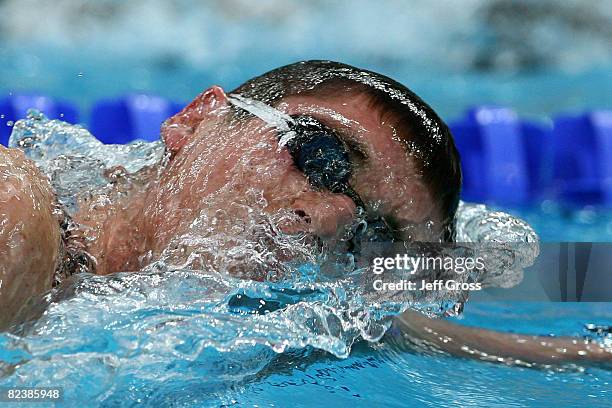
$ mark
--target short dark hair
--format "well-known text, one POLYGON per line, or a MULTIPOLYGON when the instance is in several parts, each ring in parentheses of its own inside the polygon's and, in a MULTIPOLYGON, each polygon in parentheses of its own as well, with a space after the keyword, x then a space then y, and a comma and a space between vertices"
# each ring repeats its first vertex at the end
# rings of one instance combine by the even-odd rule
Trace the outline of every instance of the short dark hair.
POLYGON ((373 108, 394 121, 408 152, 415 158, 417 167, 432 197, 440 200, 438 204, 444 221, 444 241, 454 240, 454 217, 458 206, 461 186, 460 158, 449 129, 430 106, 405 86, 390 78, 380 74, 341 63, 330 61, 312 60, 299 62, 278 68, 249 80, 231 92, 275 106, 285 97, 297 95, 323 95, 344 88, 369 97, 373 108))

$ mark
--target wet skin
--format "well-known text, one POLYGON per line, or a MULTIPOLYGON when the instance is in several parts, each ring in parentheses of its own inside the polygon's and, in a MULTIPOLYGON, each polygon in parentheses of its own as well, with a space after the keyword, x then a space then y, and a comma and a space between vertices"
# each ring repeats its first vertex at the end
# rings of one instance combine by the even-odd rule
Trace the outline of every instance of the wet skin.
POLYGON ((26 159, 21 151, 0 146, 0 329, 8 324, 23 304, 31 297, 39 294, 51 288, 53 280, 53 273, 59 257, 61 241, 60 236, 59 219, 53 193, 48 179, 42 175, 31 161, 26 159))
MULTIPOLYGON (((267 204, 265 210, 271 213, 287 208, 298 214, 302 221, 283 226, 285 232, 307 232, 327 240, 337 239, 345 227, 355 221, 356 205, 348 196, 314 188, 294 163, 287 149, 278 148, 278 130, 255 117, 232 121, 232 109, 223 90, 218 87, 212 87, 199 96, 181 112, 166 122, 162 129, 162 136, 173 156, 159 179, 147 186, 146 190, 132 195, 131 201, 111 210, 85 206, 77 221, 99 233, 90 251, 98 260, 98 274, 139 270, 147 262, 156 259, 175 237, 186 233, 195 218, 203 212, 223 211, 230 217, 240 215, 231 213, 231 204, 244 202, 247 189, 254 188, 262 191, 267 204)), ((400 140, 396 138, 393 123, 386 123, 378 111, 369 108, 366 98, 348 93, 334 98, 294 97, 283 100, 277 108, 290 115, 299 114, 312 116, 336 131, 339 137, 355 150, 351 154, 353 174, 349 184, 364 200, 368 213, 384 216, 397 230, 395 234, 404 239, 435 240, 439 233, 439 218, 432 198, 418 175, 411 158, 400 140)))
MULTIPOLYGON (((355 218, 356 204, 346 195, 313 188, 303 173, 297 169, 287 149, 278 149, 278 130, 253 117, 231 122, 232 109, 223 90, 215 86, 205 91, 179 113, 164 124, 161 134, 172 157, 160 176, 129 189, 130 193, 110 203, 94 199, 81 203, 81 210, 75 217, 88 239, 87 249, 97 260, 97 273, 104 274, 120 271, 136 271, 157 258, 175 237, 185 233, 195 218, 204 211, 224 210, 228 219, 239 214, 232 214, 231 204, 244 201, 245 192, 253 187, 263 192, 267 211, 271 213, 283 209, 293 210, 301 220, 281 227, 288 233, 307 232, 331 241, 337 238, 355 218)), ((366 98, 348 91, 331 98, 292 97, 282 101, 276 108, 288 114, 311 115, 334 130, 350 148, 353 171, 349 184, 361 196, 369 213, 384 216, 396 229, 397 236, 406 239, 436 239, 438 219, 433 200, 416 171, 410 156, 397 138, 392 124, 370 107, 366 98)), ((23 154, 13 149, 2 148, 0 162, 3 166, 4 177, 0 182, 0 211, 4 219, 0 233, 2 284, 0 299, 5 322, 27 299, 50 289, 59 250, 56 206, 49 183, 23 154)))
MULTIPOLYGON (((313 188, 296 166, 287 150, 278 148, 278 132, 255 117, 236 124, 229 120, 232 111, 222 88, 214 87, 201 94, 181 112, 166 122, 162 129, 162 137, 173 156, 159 177, 150 171, 144 182, 131 184, 128 195, 121 195, 111 204, 98 202, 95 197, 82 205, 81 212, 75 217, 90 240, 89 251, 97 260, 97 273, 104 274, 120 271, 136 271, 159 256, 171 243, 172 238, 188 232, 191 224, 203 212, 223 211, 229 221, 240 216, 240 212, 233 213, 232 203, 244 201, 248 188, 255 187, 262 192, 269 213, 284 209, 293 210, 303 221, 284 226, 285 232, 307 231, 331 242, 355 217, 355 203, 347 196, 313 188)), ((440 219, 435 202, 422 182, 408 153, 396 136, 393 125, 369 106, 363 97, 345 94, 334 98, 294 97, 282 101, 276 108, 286 113, 311 115, 334 130, 351 148, 351 160, 354 165, 350 185, 361 196, 369 212, 383 216, 395 227, 398 238, 406 240, 437 240, 440 233, 440 219)), ((0 280, 0 329, 7 326, 27 299, 50 289, 60 246, 56 207, 49 182, 21 152, 0 147, 0 280)), ((395 322, 405 335, 458 356, 495 361, 520 360, 524 362, 559 364, 570 362, 610 364, 612 352, 596 344, 585 344, 570 338, 560 338, 552 342, 547 337, 506 335, 487 330, 463 327, 440 320, 430 320, 415 312, 406 312, 395 322), (477 352, 464 353, 464 345, 477 352), (502 360, 491 359, 498 355, 502 360)))

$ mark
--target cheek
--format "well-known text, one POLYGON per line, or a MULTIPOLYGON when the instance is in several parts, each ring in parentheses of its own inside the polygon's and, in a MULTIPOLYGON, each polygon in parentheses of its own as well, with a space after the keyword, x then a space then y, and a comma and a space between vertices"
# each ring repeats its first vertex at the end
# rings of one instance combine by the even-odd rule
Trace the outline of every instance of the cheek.
POLYGON ((389 166, 365 169, 356 174, 356 187, 361 193, 364 200, 380 214, 393 214, 397 219, 413 223, 419 223, 433 216, 435 207, 434 202, 420 176, 413 171, 408 166, 395 163, 389 159, 382 161, 389 166))
POLYGON ((296 174, 292 158, 285 149, 278 151, 276 145, 271 145, 266 143, 255 147, 249 151, 245 151, 242 156, 232 163, 226 163, 227 172, 231 175, 232 181, 237 189, 237 191, 243 191, 247 189, 255 189, 263 192, 265 196, 275 197, 284 195, 291 185, 295 183, 296 179, 305 178, 300 173, 296 174))
POLYGON ((367 206, 380 213, 389 212, 390 199, 396 197, 400 192, 398 188, 396 177, 389 173, 389 169, 381 168, 373 166, 360 167, 353 175, 351 184, 365 202, 367 206))
POLYGON ((217 129, 199 128, 195 139, 185 147, 181 153, 174 158, 168 171, 169 177, 183 186, 176 186, 193 198, 200 198, 223 189, 235 189, 238 193, 249 187, 263 186, 279 178, 279 174, 291 163, 289 157, 277 151, 276 132, 266 129, 246 125, 238 129, 217 129))
POLYGON ((254 179, 261 180, 257 183, 261 188, 268 205, 267 210, 274 211, 283 208, 290 208, 292 203, 301 195, 313 190, 304 174, 295 167, 292 157, 285 148, 281 152, 276 152, 273 158, 264 159, 264 165, 256 170, 260 173, 253 176, 254 179))

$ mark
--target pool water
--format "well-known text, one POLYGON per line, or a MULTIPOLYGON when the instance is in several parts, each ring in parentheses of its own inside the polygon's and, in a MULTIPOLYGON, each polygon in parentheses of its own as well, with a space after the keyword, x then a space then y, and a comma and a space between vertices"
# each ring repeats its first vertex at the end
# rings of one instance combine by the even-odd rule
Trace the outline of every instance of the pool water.
MULTIPOLYGON (((361 281, 357 275, 321 280, 316 267, 302 264, 291 279, 271 283, 242 280, 211 270, 177 269, 158 261, 138 274, 76 275, 29 306, 25 323, 10 334, 0 334, 0 386, 62 386, 65 393, 64 406, 242 406, 317 406, 321 402, 339 407, 404 406, 461 406, 538 407, 605 406, 610 404, 612 371, 591 367, 535 369, 464 360, 437 353, 408 350, 390 327, 392 318, 409 305, 395 298, 372 297, 360 289, 361 281)), ((26 156, 34 158, 49 177, 69 211, 76 204, 70 199, 84 185, 92 187, 105 185, 104 170, 123 162, 131 164, 130 172, 159 160, 161 150, 158 143, 104 147, 82 128, 47 119, 34 111, 30 117, 16 125, 12 143, 22 143, 26 156)), ((609 303, 588 303, 468 302, 463 315, 453 318, 459 323, 498 330, 545 335, 587 335, 584 324, 612 325, 612 310, 609 303)), ((605 224, 610 216, 590 209, 577 214, 546 204, 520 211, 542 234, 549 230, 572 239, 607 240, 607 231, 587 226, 605 224)), ((460 219, 479 212, 479 208, 463 206, 460 219)), ((439 312, 455 302, 438 304, 439 312)), ((483 230, 495 224, 479 223, 483 230)))
MULTIPOLYGON (((287 371, 274 373, 230 395, 232 399, 246 405, 312 407, 312 394, 330 406, 349 407, 387 406, 392 407, 572 407, 580 406, 599 407, 612 406, 612 375, 610 371, 592 368, 565 372, 545 371, 489 364, 436 355, 424 355, 398 350, 392 341, 375 346, 363 344, 355 349, 351 357, 343 361, 327 358, 307 363, 293 361, 287 371), (273 405, 269 401, 283 401, 273 405)), ((531 333, 580 334, 585 320, 612 321, 609 304, 545 304, 531 303, 517 304, 492 303, 468 305, 461 323, 500 330, 531 333)))
MULTIPOLYGON (((147 293, 135 289, 129 297, 120 295, 121 285, 118 281, 96 294, 92 292, 55 304, 30 333, 22 336, 0 335, 0 360, 6 372, 0 383, 5 386, 63 386, 67 406, 120 406, 261 406, 317 406, 321 401, 339 407, 404 406, 452 407, 456 406, 529 407, 610 406, 611 372, 600 368, 532 369, 499 365, 407 350, 390 334, 377 343, 361 341, 353 345, 350 355, 340 358, 321 349, 334 350, 332 338, 298 336, 299 316, 313 312, 307 308, 286 315, 280 322, 271 315, 254 317, 221 313, 220 302, 213 306, 191 301, 177 302, 175 289, 187 294, 190 287, 188 276, 180 275, 181 284, 169 280, 147 293), (294 318, 295 325, 285 323, 294 318)), ((585 335, 584 323, 611 324, 612 313, 608 303, 582 303, 562 304, 514 302, 468 304, 460 323, 499 330, 538 334, 585 335)))
POLYGON ((612 242, 612 213, 611 209, 593 207, 573 208, 564 207, 556 203, 547 201, 538 205, 524 208, 502 209, 518 216, 527 221, 536 231, 541 240, 547 242, 612 242))
POLYGON ((240 0, 231 3, 185 0, 175 3, 156 2, 153 6, 145 2, 127 3, 116 0, 75 0, 60 2, 6 0, 0 3, 0 14, 12 17, 1 22, 2 38, 0 45, 0 93, 32 91, 77 102, 83 108, 100 98, 131 92, 153 93, 173 100, 187 101, 209 86, 217 83, 229 91, 249 78, 279 66, 305 59, 331 59, 383 73, 409 86, 447 120, 455 118, 469 105, 493 103, 512 107, 521 114, 540 116, 566 111, 610 108, 612 53, 609 46, 610 6, 604 1, 577 0, 536 4, 498 0, 414 2, 408 10, 401 2, 386 0, 374 4, 365 0, 341 1, 323 4, 301 2, 297 0, 268 0, 249 5, 240 0))
MULTIPOLYGON (((368 303, 353 292, 350 283, 314 284, 308 269, 294 285, 241 282, 212 273, 204 274, 186 270, 166 270, 162 267, 137 276, 120 275, 112 278, 81 276, 33 305, 33 320, 14 334, 0 333, 0 386, 63 386, 64 402, 56 406, 150 406, 367 407, 612 407, 612 371, 599 368, 531 369, 473 361, 407 350, 376 319, 398 313, 397 305, 368 303)), ((34 92, 74 101, 84 112, 98 99, 136 91, 185 102, 213 83, 232 89, 247 78, 300 59, 334 59, 391 75, 417 92, 446 119, 456 118, 470 105, 491 103, 508 106, 523 116, 549 117, 560 112, 611 108, 610 6, 601 1, 544 2, 529 11, 521 2, 478 0, 467 2, 413 2, 409 11, 402 2, 336 2, 332 3, 267 0, 250 9, 241 2, 156 2, 156 8, 133 2, 87 0, 59 2, 0 0, 3 35, 0 47, 0 94, 34 92)), ((457 323, 500 330, 545 335, 586 335, 584 324, 612 325, 612 303, 468 302, 457 323)), ((551 201, 524 208, 501 208, 530 222, 543 241, 610 241, 612 237, 612 210, 594 208, 566 209, 551 201)), ((47 169, 65 184, 58 192, 70 207, 71 189, 104 183, 99 174, 86 171, 94 164, 114 165, 117 157, 140 166, 159 159, 159 148, 151 144, 135 156, 129 148, 70 161, 72 172, 49 160, 47 169)), ((72 146, 72 153, 99 148, 89 139, 72 146)))
MULTIPOLYGON (((69 319, 82 319, 82 309, 73 304, 74 314, 66 313, 65 320, 56 314, 37 334, 17 340, 9 335, 0 336, 0 362, 16 364, 15 371, 0 381, 2 385, 64 386, 66 406, 81 406, 86 401, 89 406, 216 406, 305 407, 319 406, 320 402, 340 407, 402 406, 445 407, 541 407, 610 406, 612 374, 607 370, 596 368, 569 368, 564 371, 521 368, 464 360, 443 355, 417 353, 404 349, 390 334, 378 343, 360 342, 354 345, 350 357, 340 358, 312 346, 288 348, 280 354, 250 338, 237 348, 207 343, 214 336, 209 330, 228 330, 229 324, 205 328, 212 320, 195 311, 169 307, 145 308, 114 313, 112 321, 107 320, 102 310, 88 316, 88 321, 72 325, 69 319)), ((500 330, 539 334, 582 335, 585 322, 611 323, 612 315, 609 304, 480 303, 468 306, 460 323, 500 330)))

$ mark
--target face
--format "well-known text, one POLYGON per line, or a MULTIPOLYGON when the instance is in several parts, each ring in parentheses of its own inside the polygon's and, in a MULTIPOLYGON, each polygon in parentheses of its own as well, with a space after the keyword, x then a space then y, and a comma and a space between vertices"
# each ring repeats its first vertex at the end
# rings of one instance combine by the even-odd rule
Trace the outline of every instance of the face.
MULTIPOLYGON (((220 214, 234 220, 244 216, 244 209, 255 204, 270 214, 282 212, 295 215, 281 219, 279 226, 286 233, 306 232, 328 241, 338 240, 355 221, 357 210, 355 201, 348 195, 314 187, 296 164, 286 147, 279 147, 279 130, 253 115, 239 120, 233 119, 234 108, 220 88, 213 86, 163 126, 162 136, 172 156, 147 211, 156 224, 156 241, 159 249, 168 244, 170 238, 185 231, 201 213, 220 214)), ((384 120, 380 113, 369 107, 367 97, 348 93, 324 99, 314 96, 297 96, 285 98, 275 108, 285 114, 313 117, 332 131, 346 148, 352 169, 349 184, 362 200, 369 217, 381 217, 393 228, 396 238, 404 240, 435 240, 439 233, 440 220, 432 199, 393 124, 384 120)))

